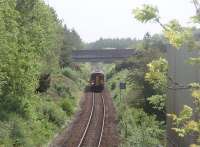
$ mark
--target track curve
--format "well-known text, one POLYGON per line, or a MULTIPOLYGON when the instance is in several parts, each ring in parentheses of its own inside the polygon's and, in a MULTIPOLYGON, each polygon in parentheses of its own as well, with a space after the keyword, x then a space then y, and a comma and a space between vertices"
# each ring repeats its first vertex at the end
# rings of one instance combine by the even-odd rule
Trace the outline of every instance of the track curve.
POLYGON ((80 108, 77 112, 75 116, 73 121, 70 124, 67 129, 64 129, 64 130, 55 140, 49 147, 118 147, 119 143, 119 139, 117 129, 116 113, 115 110, 112 100, 112 98, 107 90, 105 90, 101 93, 94 93, 88 92, 84 93, 84 97, 81 99, 80 108))
POLYGON ((104 96, 100 94, 94 93, 92 94, 93 98, 92 97, 93 102, 92 109, 91 108, 90 116, 88 120, 87 124, 85 128, 79 143, 77 147, 86 147, 93 146, 100 147, 103 135, 104 128, 105 122, 105 105, 104 96), (100 108, 101 106, 102 108, 102 109, 100 108), (92 139, 91 139, 92 137, 94 138, 92 139), (95 96, 96 94, 96 98, 95 96), (94 137, 95 136, 95 139, 94 137))

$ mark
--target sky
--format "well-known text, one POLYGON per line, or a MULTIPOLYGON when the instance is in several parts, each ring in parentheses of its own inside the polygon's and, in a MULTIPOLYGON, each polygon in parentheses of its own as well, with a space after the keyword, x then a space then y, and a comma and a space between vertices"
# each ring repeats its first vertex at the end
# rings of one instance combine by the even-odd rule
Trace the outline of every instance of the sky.
POLYGON ((134 19, 132 12, 134 8, 142 5, 143 4, 150 4, 154 5, 158 7, 161 19, 161 22, 166 23, 173 19, 176 19, 180 21, 180 23, 186 26, 191 24, 190 17, 195 15, 195 9, 193 5, 190 0, 45 0, 46 3, 53 7, 56 11, 58 16, 68 28, 73 28, 77 31, 84 42, 92 42, 101 38, 134 38, 141 39, 146 32, 150 32, 152 35, 156 33, 162 33, 162 28, 157 24, 152 24, 150 23, 146 24, 142 24, 134 19))

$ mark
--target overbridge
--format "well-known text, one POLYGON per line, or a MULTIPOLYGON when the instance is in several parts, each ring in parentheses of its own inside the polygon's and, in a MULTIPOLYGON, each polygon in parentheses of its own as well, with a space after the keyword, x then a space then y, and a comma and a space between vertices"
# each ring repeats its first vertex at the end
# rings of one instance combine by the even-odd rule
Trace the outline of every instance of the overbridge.
POLYGON ((97 50, 78 50, 72 51, 72 53, 71 57, 74 62, 103 62, 107 63, 121 60, 126 59, 130 57, 138 54, 138 52, 134 49, 101 49, 97 50))

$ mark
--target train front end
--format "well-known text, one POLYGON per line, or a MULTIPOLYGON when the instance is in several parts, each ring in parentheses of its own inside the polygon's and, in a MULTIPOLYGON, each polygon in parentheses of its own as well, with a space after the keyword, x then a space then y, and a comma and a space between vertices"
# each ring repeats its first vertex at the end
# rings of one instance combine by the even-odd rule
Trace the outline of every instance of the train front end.
POLYGON ((90 78, 90 88, 92 92, 102 92, 104 89, 104 73, 102 72, 92 72, 90 78))

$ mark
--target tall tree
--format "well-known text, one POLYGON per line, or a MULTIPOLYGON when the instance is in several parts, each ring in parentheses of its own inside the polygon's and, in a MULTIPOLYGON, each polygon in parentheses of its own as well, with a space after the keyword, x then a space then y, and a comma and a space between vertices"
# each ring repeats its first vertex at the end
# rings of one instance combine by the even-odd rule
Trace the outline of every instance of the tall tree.
POLYGON ((68 29, 66 25, 64 25, 64 33, 63 44, 61 48, 60 61, 60 65, 61 67, 65 67, 69 65, 71 61, 70 57, 72 50, 78 50, 83 48, 83 43, 80 37, 77 32, 73 29, 72 30, 68 29))
POLYGON ((38 84, 39 75, 43 72, 50 72, 54 64, 58 63, 58 57, 60 48, 57 44, 59 41, 61 34, 61 24, 54 12, 41 0, 7 0, 9 1, 4 0, 4 1, 0 3, 0 15, 1 19, 0 28, 1 28, 0 33, 1 38, 0 39, 0 63, 1 61, 0 70, 0 89, 1 93, 0 99, 2 100, 2 104, 10 107, 10 108, 20 112, 25 110, 26 105, 31 101, 31 95, 33 95, 36 88, 38 84))

